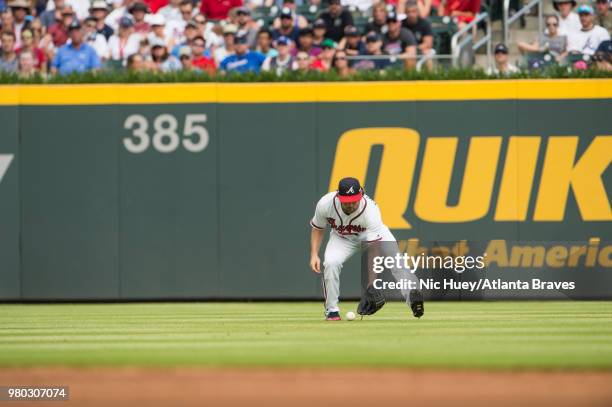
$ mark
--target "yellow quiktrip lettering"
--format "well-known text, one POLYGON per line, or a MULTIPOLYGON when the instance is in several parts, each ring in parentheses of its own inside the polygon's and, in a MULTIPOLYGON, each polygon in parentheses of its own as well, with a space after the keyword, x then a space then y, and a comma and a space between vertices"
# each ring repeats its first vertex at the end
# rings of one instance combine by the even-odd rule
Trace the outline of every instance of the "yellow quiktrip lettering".
POLYGON ((501 183, 497 202, 497 206, 494 219, 497 221, 524 221, 528 214, 529 204, 537 162, 540 143, 540 137, 524 137, 512 136, 509 141, 501 183))
POLYGON ((403 128, 364 128, 347 131, 341 136, 338 142, 330 183, 329 190, 335 190, 341 178, 349 176, 357 177, 364 183, 372 147, 376 145, 383 145, 383 152, 379 172, 376 183, 375 199, 381 210, 384 222, 390 229, 410 229, 411 225, 406 220, 404 216, 409 200, 420 137, 415 130, 403 128))
POLYGON ((561 221, 564 217, 570 186, 571 186, 580 212, 584 221, 612 221, 612 209, 609 198, 602 180, 602 175, 612 161, 612 136, 597 136, 576 162, 576 153, 579 137, 550 137, 548 143, 534 214, 534 221, 561 221))
POLYGON ((458 142, 457 138, 435 137, 427 140, 414 209, 418 217, 424 220, 432 222, 445 222, 452 223, 472 221, 485 217, 489 210, 501 145, 501 137, 471 137, 458 205, 448 206, 447 202, 458 142))

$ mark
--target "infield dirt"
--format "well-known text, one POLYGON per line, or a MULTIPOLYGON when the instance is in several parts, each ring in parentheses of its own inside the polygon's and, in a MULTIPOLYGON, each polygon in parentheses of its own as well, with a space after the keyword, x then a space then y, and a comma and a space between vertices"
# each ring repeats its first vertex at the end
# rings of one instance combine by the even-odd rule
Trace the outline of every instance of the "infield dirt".
POLYGON ((301 369, 279 368, 272 369, 154 368, 59 368, 6 368, 0 370, 0 384, 32 386, 68 385, 70 389, 70 401, 65 403, 49 402, 20 402, 15 404, 41 406, 49 405, 124 406, 198 405, 221 406, 326 406, 427 405, 501 405, 612 406, 612 371, 575 372, 557 371, 455 371, 375 369, 301 369))

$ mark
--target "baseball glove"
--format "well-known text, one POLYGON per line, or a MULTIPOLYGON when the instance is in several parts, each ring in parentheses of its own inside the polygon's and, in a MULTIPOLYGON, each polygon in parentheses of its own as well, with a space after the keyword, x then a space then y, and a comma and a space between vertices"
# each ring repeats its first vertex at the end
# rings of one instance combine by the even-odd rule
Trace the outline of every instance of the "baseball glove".
POLYGON ((371 315, 375 313, 383 307, 385 303, 385 299, 381 291, 377 290, 370 286, 366 290, 359 304, 357 312, 361 315, 371 315))

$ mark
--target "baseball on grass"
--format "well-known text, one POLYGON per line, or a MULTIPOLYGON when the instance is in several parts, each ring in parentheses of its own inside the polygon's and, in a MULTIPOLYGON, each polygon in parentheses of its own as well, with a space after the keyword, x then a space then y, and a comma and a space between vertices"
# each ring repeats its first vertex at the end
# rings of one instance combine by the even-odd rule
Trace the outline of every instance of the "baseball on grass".
POLYGON ((351 311, 350 311, 346 313, 346 319, 349 321, 351 321, 355 319, 355 313, 351 311))

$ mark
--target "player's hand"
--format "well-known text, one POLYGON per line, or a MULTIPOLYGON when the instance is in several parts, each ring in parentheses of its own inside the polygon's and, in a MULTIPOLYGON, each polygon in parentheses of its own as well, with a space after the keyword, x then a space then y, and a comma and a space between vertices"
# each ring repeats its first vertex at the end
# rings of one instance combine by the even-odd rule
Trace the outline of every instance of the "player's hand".
POLYGON ((320 259, 318 255, 313 255, 312 257, 311 255, 310 264, 311 270, 316 273, 320 273, 321 272, 320 267, 320 259))

